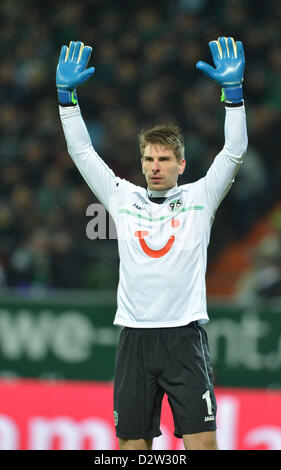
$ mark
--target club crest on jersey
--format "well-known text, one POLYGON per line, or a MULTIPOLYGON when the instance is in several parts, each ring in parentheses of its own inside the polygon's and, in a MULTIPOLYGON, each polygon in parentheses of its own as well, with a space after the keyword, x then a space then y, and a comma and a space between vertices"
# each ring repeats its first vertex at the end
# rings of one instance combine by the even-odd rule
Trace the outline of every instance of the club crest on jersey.
POLYGON ((181 207, 183 203, 182 199, 180 198, 181 199, 176 199, 170 202, 169 205, 169 209, 171 212, 181 207))

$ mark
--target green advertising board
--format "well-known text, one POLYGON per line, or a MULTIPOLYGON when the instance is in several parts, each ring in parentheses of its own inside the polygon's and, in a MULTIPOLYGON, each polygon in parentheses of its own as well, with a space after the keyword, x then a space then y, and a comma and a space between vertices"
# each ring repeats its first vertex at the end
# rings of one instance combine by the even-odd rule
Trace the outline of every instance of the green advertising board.
MULTIPOLYGON (((94 294, 79 292, 69 294, 63 293, 35 295, 31 297, 9 292, 0 296, 0 377, 27 377, 47 379, 64 379, 92 381, 111 381, 114 376, 115 351, 121 329, 113 325, 116 306, 116 294, 112 292, 98 292, 94 294)), ((264 387, 277 388, 281 387, 281 302, 246 307, 222 304, 209 304, 210 322, 204 326, 208 334, 217 385, 226 386, 264 387)))
POLYGON ((205 327, 208 334, 209 342, 214 368, 216 383, 222 386, 237 386, 256 387, 281 388, 281 301, 250 306, 218 305, 210 305, 209 310, 210 321, 205 327))
POLYGON ((78 292, 70 294, 58 294, 36 295, 32 297, 27 297, 20 295, 5 295, 0 298, 0 376, 33 377, 39 378, 106 381, 112 380, 114 372, 114 362, 116 346, 121 329, 113 325, 115 309, 115 296, 108 292, 101 292, 92 297, 85 293, 78 292))

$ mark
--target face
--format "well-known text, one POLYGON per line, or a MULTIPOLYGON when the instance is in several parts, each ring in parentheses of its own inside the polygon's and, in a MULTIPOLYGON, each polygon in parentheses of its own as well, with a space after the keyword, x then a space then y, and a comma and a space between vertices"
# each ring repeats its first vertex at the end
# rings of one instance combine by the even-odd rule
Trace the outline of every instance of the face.
POLYGON ((143 173, 145 176, 148 187, 150 190, 163 191, 173 188, 177 182, 178 176, 184 172, 186 163, 185 159, 177 160, 177 159, 172 149, 167 148, 160 145, 148 144, 145 148, 143 156, 141 160, 143 173))

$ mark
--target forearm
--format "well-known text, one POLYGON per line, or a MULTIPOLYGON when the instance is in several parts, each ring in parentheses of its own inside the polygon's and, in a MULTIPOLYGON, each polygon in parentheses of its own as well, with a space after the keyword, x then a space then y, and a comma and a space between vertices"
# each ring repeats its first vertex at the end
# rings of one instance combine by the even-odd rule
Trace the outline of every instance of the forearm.
POLYGON ((59 106, 60 116, 69 154, 88 185, 97 197, 107 209, 109 208, 110 198, 114 191, 116 184, 116 179, 114 174, 99 156, 93 147, 84 121, 81 115, 80 109, 77 104, 76 106, 66 107, 59 106))
POLYGON ((244 104, 241 106, 235 107, 231 107, 225 106, 225 122, 224 126, 225 140, 224 148, 223 149, 234 162, 239 163, 243 158, 246 152, 248 143, 246 120, 246 116, 244 104))
POLYGON ((225 122, 225 144, 221 152, 217 155, 203 180, 203 192, 207 206, 212 216, 213 216, 217 208, 230 189, 233 182, 242 162, 246 152, 248 139, 247 140, 246 117, 244 105, 237 107, 226 107, 225 122))
POLYGON ((91 141, 85 124, 83 118, 82 118, 80 109, 78 105, 74 106, 68 107, 59 106, 59 112, 66 141, 68 151, 70 155, 73 159, 76 159, 78 155, 89 151, 90 147, 92 147, 91 141))

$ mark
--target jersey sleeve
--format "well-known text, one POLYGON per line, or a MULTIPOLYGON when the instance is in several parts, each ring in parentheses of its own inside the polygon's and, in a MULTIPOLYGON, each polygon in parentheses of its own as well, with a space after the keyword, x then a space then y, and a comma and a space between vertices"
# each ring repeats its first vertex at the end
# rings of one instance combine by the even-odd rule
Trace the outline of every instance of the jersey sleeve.
POLYGON ((209 211, 213 217, 218 207, 223 199, 229 191, 246 153, 248 141, 247 135, 245 107, 244 105, 237 107, 225 107, 226 112, 224 129, 225 137, 225 143, 223 149, 215 158, 205 177, 200 180, 200 187, 203 193, 203 198, 209 211))
POLYGON ((98 199, 114 218, 114 213, 116 191, 120 190, 125 181, 114 175, 114 173, 100 157, 92 146, 91 140, 84 121, 81 115, 79 105, 71 107, 59 107, 60 116, 69 154, 86 182, 98 199))

